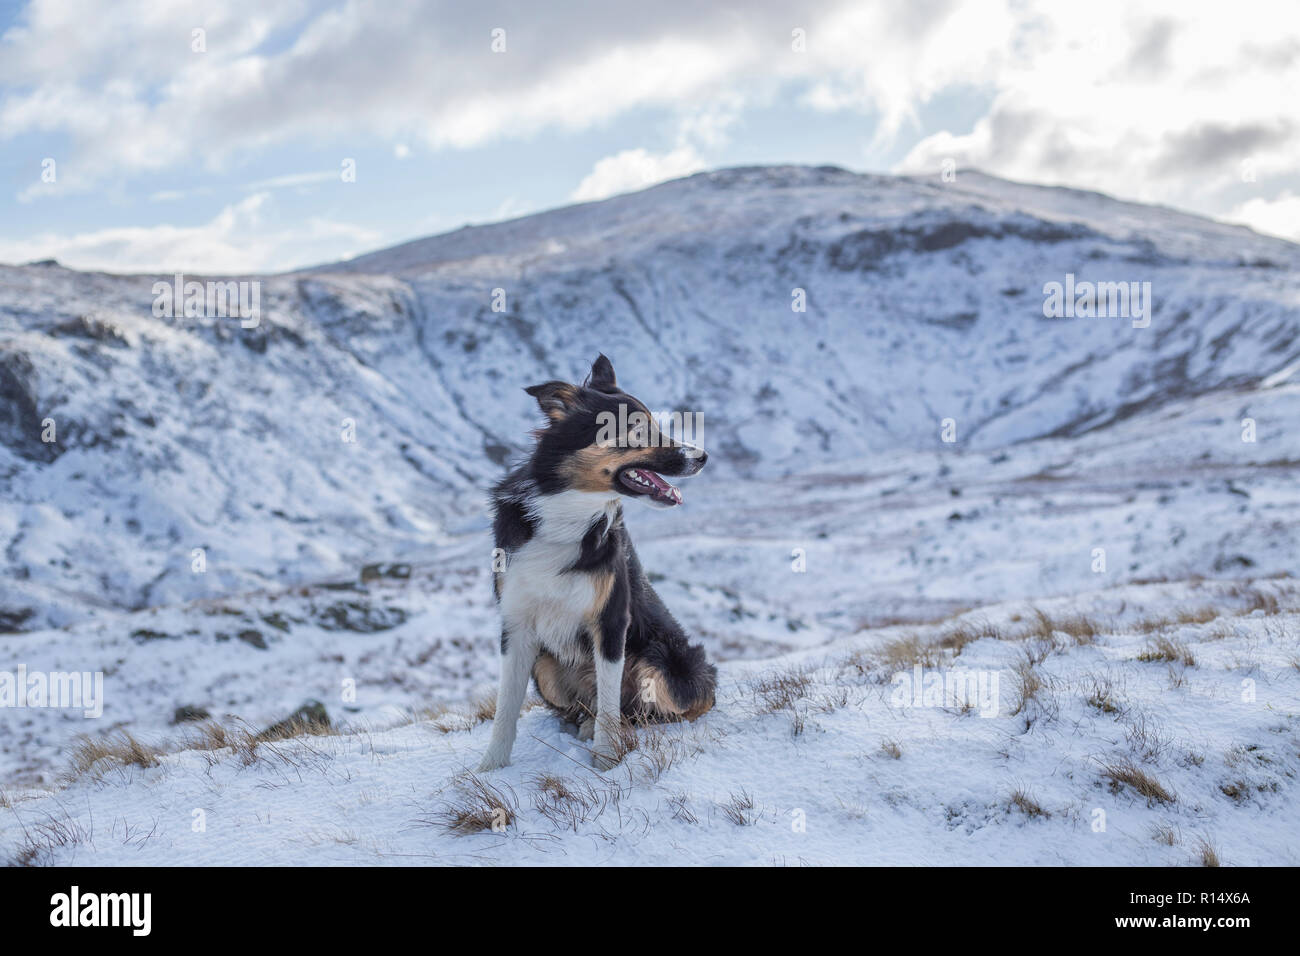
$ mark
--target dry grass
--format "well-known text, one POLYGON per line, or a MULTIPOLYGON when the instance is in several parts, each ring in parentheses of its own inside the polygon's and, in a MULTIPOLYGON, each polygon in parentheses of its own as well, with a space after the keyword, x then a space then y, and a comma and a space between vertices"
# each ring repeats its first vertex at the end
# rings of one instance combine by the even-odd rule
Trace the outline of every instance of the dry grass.
POLYGON ((621 787, 603 782, 565 778, 553 773, 536 774, 532 779, 536 788, 532 801, 534 808, 554 825, 577 832, 580 825, 597 818, 612 806, 618 806, 624 793, 621 787))
POLYGON ((1024 787, 1017 787, 1009 796, 1007 804, 1008 810, 1018 810, 1026 816, 1032 818, 1050 818, 1051 814, 1040 805, 1029 793, 1024 787))
POLYGON ((1251 791, 1251 787, 1245 780, 1237 780, 1219 785, 1220 791, 1233 800, 1237 802, 1245 802, 1250 799, 1251 791))
POLYGON ((688 739, 689 728, 682 724, 635 724, 624 721, 613 741, 616 756, 620 762, 631 756, 626 765, 630 783, 656 783, 663 774, 682 761, 699 753, 702 748, 697 740, 688 739))
POLYGON ((445 802, 434 815, 421 821, 461 835, 473 834, 487 830, 502 832, 516 822, 518 811, 518 797, 508 785, 495 786, 473 772, 465 771, 454 778, 455 799, 445 802))
MULTIPOLYGON (((467 710, 454 710, 444 707, 433 707, 425 709, 431 726, 439 732, 445 734, 467 732, 481 724, 494 719, 496 702, 495 696, 486 695, 472 699, 467 710)), ((526 703, 524 710, 529 709, 526 703)))
POLYGON ((1246 582, 1230 588, 1225 592, 1226 596, 1240 600, 1243 604, 1242 615, 1247 615, 1260 610, 1266 615, 1275 615, 1281 611, 1281 605, 1277 595, 1270 590, 1262 590, 1252 582, 1246 582))
POLYGON ((882 741, 880 748, 881 753, 890 758, 896 760, 901 759, 902 753, 900 745, 896 740, 890 739, 886 739, 882 741))
POLYGON ((769 714, 784 710, 793 710, 796 703, 805 699, 813 685, 813 680, 810 670, 802 667, 778 672, 751 682, 749 686, 756 699, 759 714, 769 714))
POLYGON ((473 701, 470 716, 477 724, 495 719, 496 696, 482 696, 473 701))
POLYGON ((1230 622, 1224 621, 1219 621, 1206 631, 1203 636, 1203 641, 1218 641, 1228 639, 1236 636, 1236 632, 1234 627, 1230 622))
POLYGON ((982 639, 1003 640, 1005 636, 986 620, 956 622, 942 631, 934 646, 952 652, 954 656, 960 655, 966 645, 982 639))
POLYGON ((1119 793, 1126 787, 1130 787, 1146 799, 1149 805, 1156 803, 1174 803, 1177 797, 1168 790, 1155 778, 1141 769, 1128 757, 1122 757, 1102 766, 1102 775, 1109 783, 1109 787, 1113 793, 1119 793))
POLYGON ((668 796, 668 805, 673 808, 672 818, 681 822, 692 824, 698 823, 698 818, 691 808, 689 795, 683 791, 668 796))
POLYGON ((736 826, 748 826, 757 823, 758 815, 752 795, 742 787, 739 793, 730 793, 728 801, 719 805, 724 816, 736 826))
POLYGON ((23 839, 8 864, 12 866, 36 866, 53 865, 57 850, 80 845, 93 845, 93 819, 88 828, 64 811, 62 818, 47 813, 42 820, 22 824, 23 839))
POLYGON ((1196 852, 1196 859, 1201 866, 1218 868, 1222 865, 1217 849, 1207 837, 1198 837, 1196 852))
POLYGON ((240 721, 224 724, 211 720, 185 723, 181 736, 158 745, 144 743, 123 729, 100 737, 81 736, 73 749, 65 781, 69 783, 86 774, 100 780, 106 772, 134 766, 146 769, 159 767, 163 756, 181 752, 197 752, 209 755, 209 765, 215 764, 218 753, 228 751, 246 767, 266 757, 282 765, 303 766, 303 758, 323 758, 322 752, 309 745, 304 738, 337 736, 341 733, 330 724, 321 707, 320 716, 304 710, 259 732, 240 721), (300 741, 302 753, 296 757, 270 745, 291 739, 300 741))
POLYGON ((101 762, 107 761, 116 766, 137 766, 143 768, 159 767, 159 757, 164 753, 160 749, 140 742, 126 731, 118 731, 107 736, 96 738, 82 736, 74 747, 71 757, 72 775, 77 776, 97 769, 101 762))
POLYGON ((1160 634, 1150 639, 1144 651, 1138 655, 1138 661, 1153 662, 1159 661, 1180 663, 1185 667, 1195 667, 1195 658, 1185 644, 1167 635, 1160 634))
POLYGON ((1054 640, 1050 639, 1032 638, 1026 640, 1021 650, 1024 659, 1032 666, 1036 666, 1044 662, 1058 647, 1054 640))
MULTIPOLYGON (((183 741, 181 749, 201 752, 213 755, 226 751, 238 758, 242 766, 251 766, 263 757, 262 745, 290 738, 279 733, 289 731, 294 724, 283 728, 275 728, 276 735, 269 738, 245 725, 239 724, 223 725, 212 720, 195 725, 183 741)), ((268 746, 267 753, 275 749, 268 746)))
POLYGON ((1084 678, 1084 701, 1102 713, 1119 715, 1125 711, 1121 698, 1121 689, 1117 686, 1115 678, 1109 673, 1101 674, 1093 673, 1084 678))
POLYGON ((1154 617, 1152 618, 1145 618, 1136 623, 1133 628, 1137 633, 1148 634, 1166 630, 1174 626, 1174 622, 1168 618, 1164 617, 1154 617))
POLYGON ((934 646, 924 643, 917 635, 913 634, 892 641, 884 645, 877 653, 878 665, 890 672, 910 670, 919 665, 924 668, 937 666, 943 659, 942 652, 934 646))
POLYGON ((1162 731, 1158 721, 1139 710, 1129 721, 1125 729, 1126 740, 1132 753, 1136 754, 1142 761, 1155 762, 1165 753, 1171 743, 1162 731))
POLYGON ((1174 623, 1182 625, 1196 625, 1208 623, 1218 619, 1222 614, 1214 608, 1206 606, 1195 610, 1182 610, 1174 617, 1174 623))
POLYGON ((1055 703, 1046 692, 1049 688, 1048 682, 1037 669, 1032 656, 1026 656, 1017 666, 1014 675, 1014 695, 1015 705, 1011 712, 1012 716, 1024 716, 1026 731, 1039 718, 1051 718, 1057 710, 1055 703))
POLYGON ((1101 625, 1093 619, 1080 614, 1054 618, 1035 606, 1031 611, 1032 618, 1019 636, 1021 640, 1031 640, 1036 639, 1048 642, 1054 647, 1059 645, 1059 634, 1064 634, 1076 647, 1091 644, 1103 631, 1101 625))

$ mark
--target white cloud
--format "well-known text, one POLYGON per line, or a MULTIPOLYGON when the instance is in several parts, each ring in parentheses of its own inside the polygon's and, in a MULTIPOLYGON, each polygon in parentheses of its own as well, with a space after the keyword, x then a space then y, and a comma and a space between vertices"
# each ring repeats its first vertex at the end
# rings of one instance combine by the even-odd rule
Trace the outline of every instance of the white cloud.
POLYGON ((1243 223, 1260 232, 1300 242, 1300 196, 1287 191, 1275 199, 1253 198, 1234 207, 1225 218, 1229 221, 1243 223))
POLYGON ((337 170, 326 170, 298 173, 286 174, 261 180, 248 184, 245 188, 251 190, 262 191, 272 189, 296 187, 324 182, 341 182, 341 168, 337 170))
POLYGON ((200 17, 188 5, 126 0, 106 8, 89 0, 34 0, 27 14, 0 42, 0 139, 32 131, 67 134, 77 152, 64 189, 85 188, 107 177, 173 168, 197 160, 212 168, 243 152, 294 140, 418 139, 433 148, 466 148, 531 136, 544 129, 584 130, 636 109, 661 108, 695 115, 695 142, 704 144, 733 118, 740 93, 790 82, 812 90, 811 99, 825 108, 881 111, 893 127, 938 86, 968 78, 1006 39, 1006 0, 930 0, 904 5, 865 5, 852 0, 813 0, 797 17, 810 36, 806 54, 790 51, 794 15, 781 0, 754 0, 743 17, 688 0, 664 0, 648 8, 469 6, 442 0, 391 0, 380 17, 358 0, 327 8, 303 2, 268 7, 259 0, 236 0, 200 17), (491 53, 488 30, 503 23, 509 33, 508 53, 491 53), (297 38, 272 54, 263 51, 268 37, 293 36, 297 38), (206 53, 191 51, 191 31, 206 28, 206 53), (126 37, 135 55, 120 55, 126 37))
POLYGON ((1035 1, 1025 6, 1017 42, 983 79, 998 91, 988 112, 967 131, 937 130, 918 142, 898 166, 899 171, 937 173, 944 159, 1016 179, 1093 188, 1141 201, 1169 203, 1213 214, 1225 214, 1243 189, 1242 164, 1249 159, 1257 174, 1254 190, 1274 196, 1296 172, 1293 158, 1300 149, 1300 124, 1290 91, 1300 87, 1300 40, 1278 18, 1300 24, 1300 14, 1246 0, 1234 5, 1164 1, 1096 0, 1084 6, 1035 1))
MULTIPOLYGON (((0 141, 21 137, 69 144, 58 165, 60 194, 177 168, 219 169, 283 143, 338 144, 342 156, 357 144, 392 141, 398 159, 413 146, 459 149, 594 127, 638 111, 665 111, 681 124, 675 142, 624 149, 599 161, 573 192, 576 199, 597 198, 699 170, 717 151, 746 104, 798 101, 802 109, 838 113, 874 136, 873 151, 921 133, 899 169, 936 172, 947 157, 1011 178, 1076 185, 1224 216, 1254 198, 1266 204, 1299 187, 1300 122, 1292 92, 1300 86, 1300 7, 1259 0, 1099 0, 1077 5, 1048 0, 918 0, 895 4, 813 0, 795 9, 783 0, 753 0, 740 18, 730 9, 683 0, 636 6, 461 4, 446 0, 389 0, 380 17, 364 2, 234 0, 209 10, 154 0, 34 0, 0 41, 0 141), (966 128, 918 125, 944 93, 974 91, 991 102, 985 114, 966 128), (490 52, 490 29, 507 29, 508 53, 490 52), (206 53, 191 50, 191 32, 206 29, 206 53), (806 51, 791 50, 793 28, 806 30, 806 51), (1239 166, 1249 158, 1258 176, 1245 187, 1239 166)), ((21 195, 38 201, 53 190, 37 184, 21 195)))
POLYGON ((704 169, 706 165, 692 147, 683 146, 662 154, 653 154, 642 148, 630 149, 599 160, 570 196, 572 200, 582 202, 603 199, 617 194, 636 190, 664 181, 681 177, 704 169))
POLYGON ((233 274, 283 270, 340 258, 377 244, 382 235, 370 229, 314 218, 293 229, 269 229, 263 215, 272 194, 261 191, 222 209, 211 221, 195 226, 164 225, 110 228, 68 235, 48 233, 16 241, 0 241, 0 262, 15 263, 52 258, 71 268, 127 273, 180 271, 215 274, 233 274))

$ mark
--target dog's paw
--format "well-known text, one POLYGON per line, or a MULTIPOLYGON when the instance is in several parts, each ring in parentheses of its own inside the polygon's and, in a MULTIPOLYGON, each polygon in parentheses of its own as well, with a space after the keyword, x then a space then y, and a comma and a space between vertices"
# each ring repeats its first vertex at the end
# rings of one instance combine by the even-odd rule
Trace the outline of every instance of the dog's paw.
POLYGON ((609 753, 598 751, 593 751, 592 756, 592 764, 595 769, 603 771, 612 770, 619 762, 617 756, 609 753))
POLYGON ((509 761, 508 756, 503 757, 489 753, 483 757, 475 772, 482 773, 503 768, 508 765, 509 761))
POLYGON ((578 725, 577 734, 577 739, 581 741, 588 741, 593 740, 594 736, 595 724, 594 718, 588 718, 578 725))
POLYGON ((620 762, 620 758, 615 752, 612 746, 598 744, 591 750, 592 764, 595 769, 605 771, 613 769, 620 762))

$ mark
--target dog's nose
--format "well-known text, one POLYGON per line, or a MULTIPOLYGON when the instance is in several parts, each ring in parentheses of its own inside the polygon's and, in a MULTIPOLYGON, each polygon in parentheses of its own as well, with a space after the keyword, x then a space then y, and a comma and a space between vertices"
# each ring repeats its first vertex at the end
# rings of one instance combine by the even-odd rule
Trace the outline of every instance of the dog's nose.
POLYGON ((708 453, 701 449, 697 457, 698 467, 701 468, 706 464, 708 457, 708 453))

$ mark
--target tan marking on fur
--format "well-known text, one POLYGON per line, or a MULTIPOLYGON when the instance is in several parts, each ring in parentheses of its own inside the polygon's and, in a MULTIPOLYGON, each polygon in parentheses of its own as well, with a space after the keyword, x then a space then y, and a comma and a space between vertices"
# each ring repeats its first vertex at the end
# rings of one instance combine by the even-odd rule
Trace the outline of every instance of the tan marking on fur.
POLYGON ((559 662, 548 654, 540 654, 533 665, 533 675, 541 695, 547 702, 555 706, 568 707, 573 700, 564 684, 564 675, 559 662))
POLYGON ((636 703, 643 707, 652 707, 664 713, 676 716, 681 716, 685 712, 677 703, 670 692, 665 678, 656 668, 638 661, 629 670, 634 690, 636 703), (650 701, 645 699, 647 690, 650 701))
POLYGON ((534 663, 533 674, 540 694, 549 705, 563 712, 591 713, 594 707, 596 691, 594 667, 589 663, 578 666, 561 662, 548 653, 542 653, 534 663))
POLYGON ((594 596, 593 601, 584 618, 584 623, 593 638, 593 651, 600 638, 600 618, 608 602, 614 586, 615 578, 613 572, 595 572, 590 574, 594 596))
POLYGON ((553 401, 560 404, 553 404, 543 409, 544 413, 552 422, 558 422, 567 416, 573 404, 578 400, 578 390, 574 385, 567 384, 557 388, 552 394, 553 401))
POLYGON ((593 444, 573 454, 561 467, 560 471, 567 479, 570 486, 580 491, 607 492, 612 488, 615 476, 621 468, 636 461, 644 456, 645 450, 638 448, 623 449, 615 447, 603 447, 597 444, 593 444))
POLYGON ((712 696, 708 699, 697 702, 692 708, 682 712, 681 716, 688 721, 693 721, 712 709, 714 705, 714 700, 712 696))

